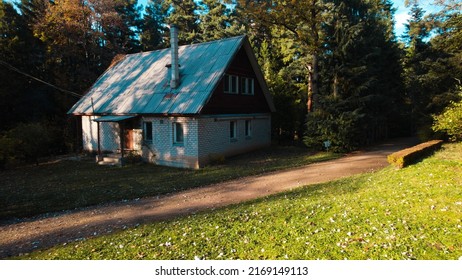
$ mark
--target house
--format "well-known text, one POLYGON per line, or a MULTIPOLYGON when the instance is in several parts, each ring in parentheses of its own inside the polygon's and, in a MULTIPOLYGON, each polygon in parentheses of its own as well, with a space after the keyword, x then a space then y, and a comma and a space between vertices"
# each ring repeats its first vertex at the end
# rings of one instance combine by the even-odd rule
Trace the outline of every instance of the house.
POLYGON ((112 153, 122 158, 129 152, 141 155, 144 160, 161 165, 189 168, 199 168, 209 163, 212 158, 235 155, 271 145, 271 114, 275 109, 266 84, 252 49, 246 36, 242 36, 178 47, 177 27, 171 26, 171 48, 155 51, 127 55, 111 65, 99 78, 84 97, 71 108, 69 114, 81 117, 83 146, 84 150, 98 152, 98 161, 105 161, 103 153, 112 153))

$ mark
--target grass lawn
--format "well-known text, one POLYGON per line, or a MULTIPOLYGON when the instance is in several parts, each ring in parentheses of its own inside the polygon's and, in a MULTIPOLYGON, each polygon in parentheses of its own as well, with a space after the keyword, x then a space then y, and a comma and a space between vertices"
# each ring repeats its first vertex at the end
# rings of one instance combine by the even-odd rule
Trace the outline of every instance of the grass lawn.
POLYGON ((147 164, 130 165, 123 167, 97 166, 91 158, 79 161, 63 160, 55 163, 43 164, 39 166, 29 166, 0 172, 0 221, 22 217, 26 217, 49 212, 66 210, 109 202, 153 196, 224 181, 250 175, 259 174, 280 169, 293 167, 340 157, 340 154, 326 153, 314 154, 303 148, 289 147, 276 147, 264 150, 228 159, 224 164, 211 166, 198 170, 188 170, 164 167, 147 164))
POLYGON ((433 156, 415 165, 399 170, 389 167, 377 172, 303 188, 290 192, 210 212, 193 215, 169 221, 140 226, 109 235, 61 246, 42 252, 38 252, 22 257, 36 259, 252 259, 458 259, 462 257, 462 143, 447 145, 433 156))

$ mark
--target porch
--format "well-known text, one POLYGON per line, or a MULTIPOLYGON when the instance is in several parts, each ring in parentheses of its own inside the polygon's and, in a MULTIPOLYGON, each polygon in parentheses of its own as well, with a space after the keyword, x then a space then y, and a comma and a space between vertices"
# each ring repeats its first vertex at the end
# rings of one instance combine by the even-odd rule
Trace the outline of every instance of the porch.
POLYGON ((142 131, 141 129, 140 118, 136 116, 118 116, 110 115, 100 117, 93 120, 97 125, 97 151, 96 162, 100 165, 117 165, 122 166, 129 160, 141 155, 142 131), (102 143, 102 139, 107 139, 113 139, 113 148, 109 150, 104 150, 102 143), (112 123, 111 129, 102 129, 101 127, 103 123, 112 123))

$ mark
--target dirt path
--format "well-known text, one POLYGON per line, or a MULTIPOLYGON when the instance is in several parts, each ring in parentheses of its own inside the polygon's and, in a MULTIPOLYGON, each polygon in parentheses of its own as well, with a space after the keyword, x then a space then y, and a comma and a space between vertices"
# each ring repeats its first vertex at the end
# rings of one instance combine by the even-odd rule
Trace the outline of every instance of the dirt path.
POLYGON ((28 220, 13 224, 0 227, 0 259, 6 258, 40 249, 104 234, 136 225, 155 221, 164 220, 181 215, 186 215, 196 212, 237 203, 292 189, 297 187, 329 181, 361 173, 370 172, 387 166, 386 156, 393 152, 415 144, 415 139, 396 139, 361 152, 357 152, 339 159, 310 165, 303 167, 256 176, 247 177, 227 182, 194 189, 159 197, 148 198, 125 202, 113 203, 109 205, 87 208, 51 217, 28 220))

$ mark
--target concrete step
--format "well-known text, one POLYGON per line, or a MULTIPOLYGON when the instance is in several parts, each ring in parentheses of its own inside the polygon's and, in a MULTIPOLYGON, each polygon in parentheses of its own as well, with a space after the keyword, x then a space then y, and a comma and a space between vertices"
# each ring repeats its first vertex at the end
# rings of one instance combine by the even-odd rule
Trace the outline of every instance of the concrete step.
POLYGON ((98 161, 98 164, 101 165, 121 165, 122 160, 122 156, 119 154, 107 154, 109 155, 104 155, 101 161, 98 161))

